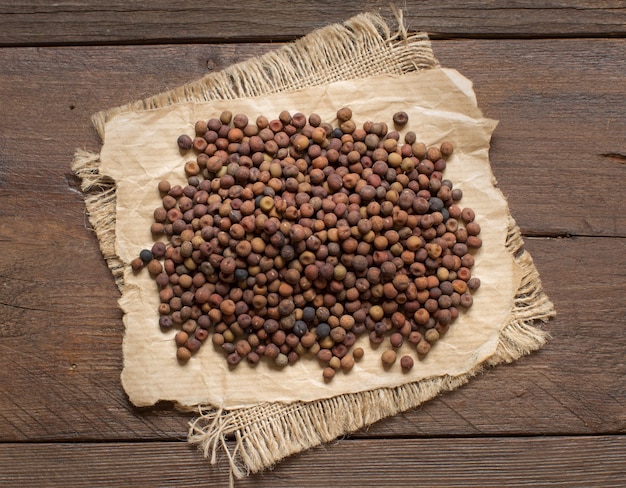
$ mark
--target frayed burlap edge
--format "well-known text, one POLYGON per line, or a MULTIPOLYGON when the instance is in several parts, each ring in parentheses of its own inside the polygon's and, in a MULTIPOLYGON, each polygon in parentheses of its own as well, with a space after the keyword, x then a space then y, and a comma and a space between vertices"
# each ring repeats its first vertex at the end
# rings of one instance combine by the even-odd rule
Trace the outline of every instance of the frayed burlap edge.
POLYGON ((76 150, 72 166, 73 171, 81 181, 81 189, 85 195, 85 203, 87 215, 90 223, 98 239, 101 252, 115 280, 116 284, 121 291, 123 287, 124 264, 118 256, 115 247, 116 197, 116 186, 114 180, 107 176, 100 173, 100 154, 82 150, 76 150))
MULTIPOLYGON (((270 468, 286 457, 363 428, 384 418, 415 407, 445 391, 453 390, 466 383, 486 367, 513 361, 542 347, 548 334, 535 325, 556 315, 553 306, 543 291, 540 279, 531 257, 523 248, 523 241, 519 229, 511 218, 507 247, 525 272, 508 322, 502 330, 495 354, 482 364, 462 376, 432 378, 392 388, 383 388, 311 402, 265 403, 253 407, 228 410, 197 406, 198 417, 189 425, 188 441, 199 447, 212 463, 216 463, 220 452, 227 457, 232 480, 270 468)), ((320 29, 293 43, 249 61, 242 62, 170 91, 95 114, 91 121, 104 142, 106 121, 119 113, 147 110, 183 103, 257 96, 293 90, 348 79, 362 78, 380 74, 402 74, 418 70, 438 67, 427 35, 423 33, 408 34, 403 24, 401 12, 394 11, 398 26, 395 33, 380 15, 363 13, 345 22, 320 29)), ((100 154, 79 150, 75 154, 72 169, 82 182, 88 216, 99 241, 101 250, 119 289, 123 290, 124 264, 115 253, 116 185, 111 178, 99 172, 100 154)))
MULTIPOLYGON (((341 24, 334 24, 317 30, 294 42, 256 58, 233 65, 219 72, 209 74, 198 80, 163 93, 118 107, 96 113, 91 119, 101 140, 105 141, 105 124, 111 117, 123 113, 161 108, 187 102, 202 102, 260 96, 283 92, 345 80, 384 74, 403 74, 418 70, 438 67, 439 65, 432 52, 430 41, 426 33, 406 33, 401 12, 393 9, 397 26, 395 31, 380 15, 369 13, 360 14, 341 24)), ((123 290, 123 264, 115 253, 115 219, 116 211, 115 182, 99 172, 100 158, 97 153, 80 150, 75 153, 72 168, 75 174, 81 178, 89 220, 97 235, 102 252, 119 289, 123 290)))
POLYGON ((228 460, 231 475, 237 478, 271 468, 279 461, 291 455, 328 442, 368 426, 382 419, 416 407, 443 392, 456 389, 487 368, 503 363, 510 363, 542 347, 548 338, 548 333, 536 326, 555 316, 555 309, 544 292, 538 272, 529 253, 524 250, 521 232, 511 217, 506 246, 523 271, 523 274, 507 324, 503 327, 495 353, 488 360, 462 375, 431 378, 391 388, 382 388, 310 402, 283 403, 266 403, 251 407, 231 410, 199 407, 198 417, 191 422, 188 437, 189 442, 197 446, 211 463, 217 463, 219 453, 223 453, 228 460))

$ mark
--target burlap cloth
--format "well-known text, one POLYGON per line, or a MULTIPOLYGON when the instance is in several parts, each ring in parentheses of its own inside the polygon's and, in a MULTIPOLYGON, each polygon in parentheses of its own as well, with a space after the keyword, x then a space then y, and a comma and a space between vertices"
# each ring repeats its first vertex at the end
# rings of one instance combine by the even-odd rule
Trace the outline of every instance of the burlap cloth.
POLYGON ((100 154, 77 151, 73 169, 82 179, 88 213, 105 258, 122 293, 120 301, 125 323, 123 385, 133 405, 148 406, 161 400, 174 401, 179 407, 197 409, 198 417, 190 424, 189 441, 200 446, 214 463, 220 450, 226 453, 232 473, 238 477, 270 467, 283 458, 416 406, 442 392, 462 385, 487 366, 512 361, 542 346, 547 336, 535 323, 548 320, 556 312, 543 291, 536 269, 491 172, 488 155, 490 137, 497 123, 481 115, 470 82, 456 71, 439 67, 425 33, 407 34, 400 18, 397 33, 378 15, 363 14, 340 25, 329 26, 259 58, 241 63, 169 92, 94 115, 94 123, 103 143, 100 154), (153 210, 161 204, 155 183, 164 178, 184 184, 184 158, 173 143, 181 133, 190 133, 195 120, 218 116, 222 110, 274 117, 282 110, 319 113, 325 121, 332 122, 339 107, 351 106, 357 125, 367 120, 389 121, 394 112, 405 109, 411 120, 405 130, 412 130, 428 145, 453 140, 456 148, 444 175, 463 191, 462 205, 475 209, 484 245, 476 254, 473 272, 483 282, 468 313, 463 313, 440 342, 410 373, 382 369, 379 352, 372 351, 366 336, 358 342, 367 351, 364 359, 348 374, 339 374, 330 382, 323 381, 317 361, 311 358, 279 371, 263 363, 253 368, 246 364, 229 371, 222 353, 206 346, 185 367, 176 363, 172 333, 163 333, 158 326, 158 290, 147 273, 133 274, 127 264, 152 242, 150 227, 153 210), (226 438, 234 438, 234 447, 228 448, 226 438))

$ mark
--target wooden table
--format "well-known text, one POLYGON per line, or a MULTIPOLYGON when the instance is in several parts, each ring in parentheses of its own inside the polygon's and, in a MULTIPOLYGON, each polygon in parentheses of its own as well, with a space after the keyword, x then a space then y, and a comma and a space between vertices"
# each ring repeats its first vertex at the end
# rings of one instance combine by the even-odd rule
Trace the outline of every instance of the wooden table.
MULTIPOLYGON (((443 66, 457 69, 472 80, 484 115, 501 121, 492 140, 492 167, 559 315, 546 326, 553 338, 541 351, 512 364, 491 369, 462 388, 337 442, 291 457, 269 472, 238 482, 237 487, 352 486, 626 486, 626 99, 626 7, 622 0, 560 2, 556 0, 505 2, 411 0, 403 2, 408 29, 431 32, 435 54, 443 66)), ((23 3, 0 0, 0 396, 0 486, 225 486, 228 480, 225 462, 213 468, 184 439, 190 416, 174 412, 167 404, 148 409, 133 409, 120 385, 123 328, 117 290, 88 223, 78 181, 69 168, 75 148, 97 150, 100 145, 90 123, 91 113, 160 92, 269 50, 331 22, 344 20, 362 11, 386 9, 382 2, 222 2, 101 0, 23 3)))

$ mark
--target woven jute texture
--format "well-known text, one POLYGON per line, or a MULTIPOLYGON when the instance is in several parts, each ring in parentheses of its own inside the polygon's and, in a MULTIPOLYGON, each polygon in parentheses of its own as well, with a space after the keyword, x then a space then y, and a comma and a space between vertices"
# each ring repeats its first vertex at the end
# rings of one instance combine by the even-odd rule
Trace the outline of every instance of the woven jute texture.
MULTIPOLYGON (((531 257, 524 249, 520 231, 511 217, 506 247, 524 272, 508 322, 502 330, 496 352, 487 361, 461 376, 432 378, 399 386, 347 394, 310 402, 262 403, 251 407, 228 409, 205 405, 196 406, 197 417, 190 424, 188 440, 199 447, 211 462, 215 464, 222 453, 228 458, 231 474, 238 478, 272 467, 283 458, 357 430, 384 418, 417 406, 442 392, 460 387, 485 368, 512 361, 541 347, 547 339, 547 333, 537 325, 555 316, 554 308, 543 291, 540 279, 531 257)), ((200 102, 262 96, 340 81, 385 74, 399 75, 439 67, 426 33, 406 33, 400 13, 396 12, 394 21, 387 21, 377 14, 362 14, 343 23, 329 26, 311 33, 299 40, 257 58, 237 64, 165 93, 95 114, 92 122, 104 143, 106 122, 118 114, 166 107, 185 102, 200 102)), ((100 173, 100 154, 77 150, 72 169, 81 179, 88 214, 103 254, 120 290, 124 289, 124 264, 115 252, 116 184, 111 178, 100 173)))

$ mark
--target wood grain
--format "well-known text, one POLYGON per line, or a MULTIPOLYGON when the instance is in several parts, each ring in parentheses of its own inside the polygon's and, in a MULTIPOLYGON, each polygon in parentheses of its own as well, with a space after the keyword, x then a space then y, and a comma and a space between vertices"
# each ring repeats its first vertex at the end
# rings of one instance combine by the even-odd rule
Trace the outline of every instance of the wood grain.
MULTIPOLYGON (((39 1, 20 4, 7 0, 1 0, 0 5, 0 45, 36 45, 124 43, 217 42, 259 42, 292 40, 331 22, 340 22, 365 11, 379 12, 390 18, 389 3, 375 0, 336 2, 326 1, 308 2, 304 1, 246 2, 244 15, 242 5, 235 2, 216 1, 206 4, 186 0, 153 2, 141 4, 135 2, 95 0, 84 2, 69 0, 54 3, 39 1)), ((407 26, 413 30, 425 30, 436 38, 463 37, 504 37, 623 36, 626 32, 626 9, 620 0, 580 1, 571 6, 556 0, 506 3, 495 1, 466 0, 462 1, 406 0, 400 4, 404 11, 407 26)))
MULTIPOLYGON (((295 455, 285 460, 273 470, 236 481, 236 488, 270 488, 300 486, 325 488, 329 486, 392 487, 512 487, 535 486, 580 487, 600 486, 604 488, 623 487, 626 482, 626 466, 623 455, 626 444, 625 436, 591 436, 587 437, 541 437, 457 439, 365 439, 355 441, 345 440, 295 455)), ((11 486, 65 487, 120 486, 146 487, 161 486, 184 486, 189 487, 228 486, 227 468, 223 462, 213 467, 196 451, 182 443, 159 442, 155 443, 63 444, 0 444, 1 483, 11 486)))

